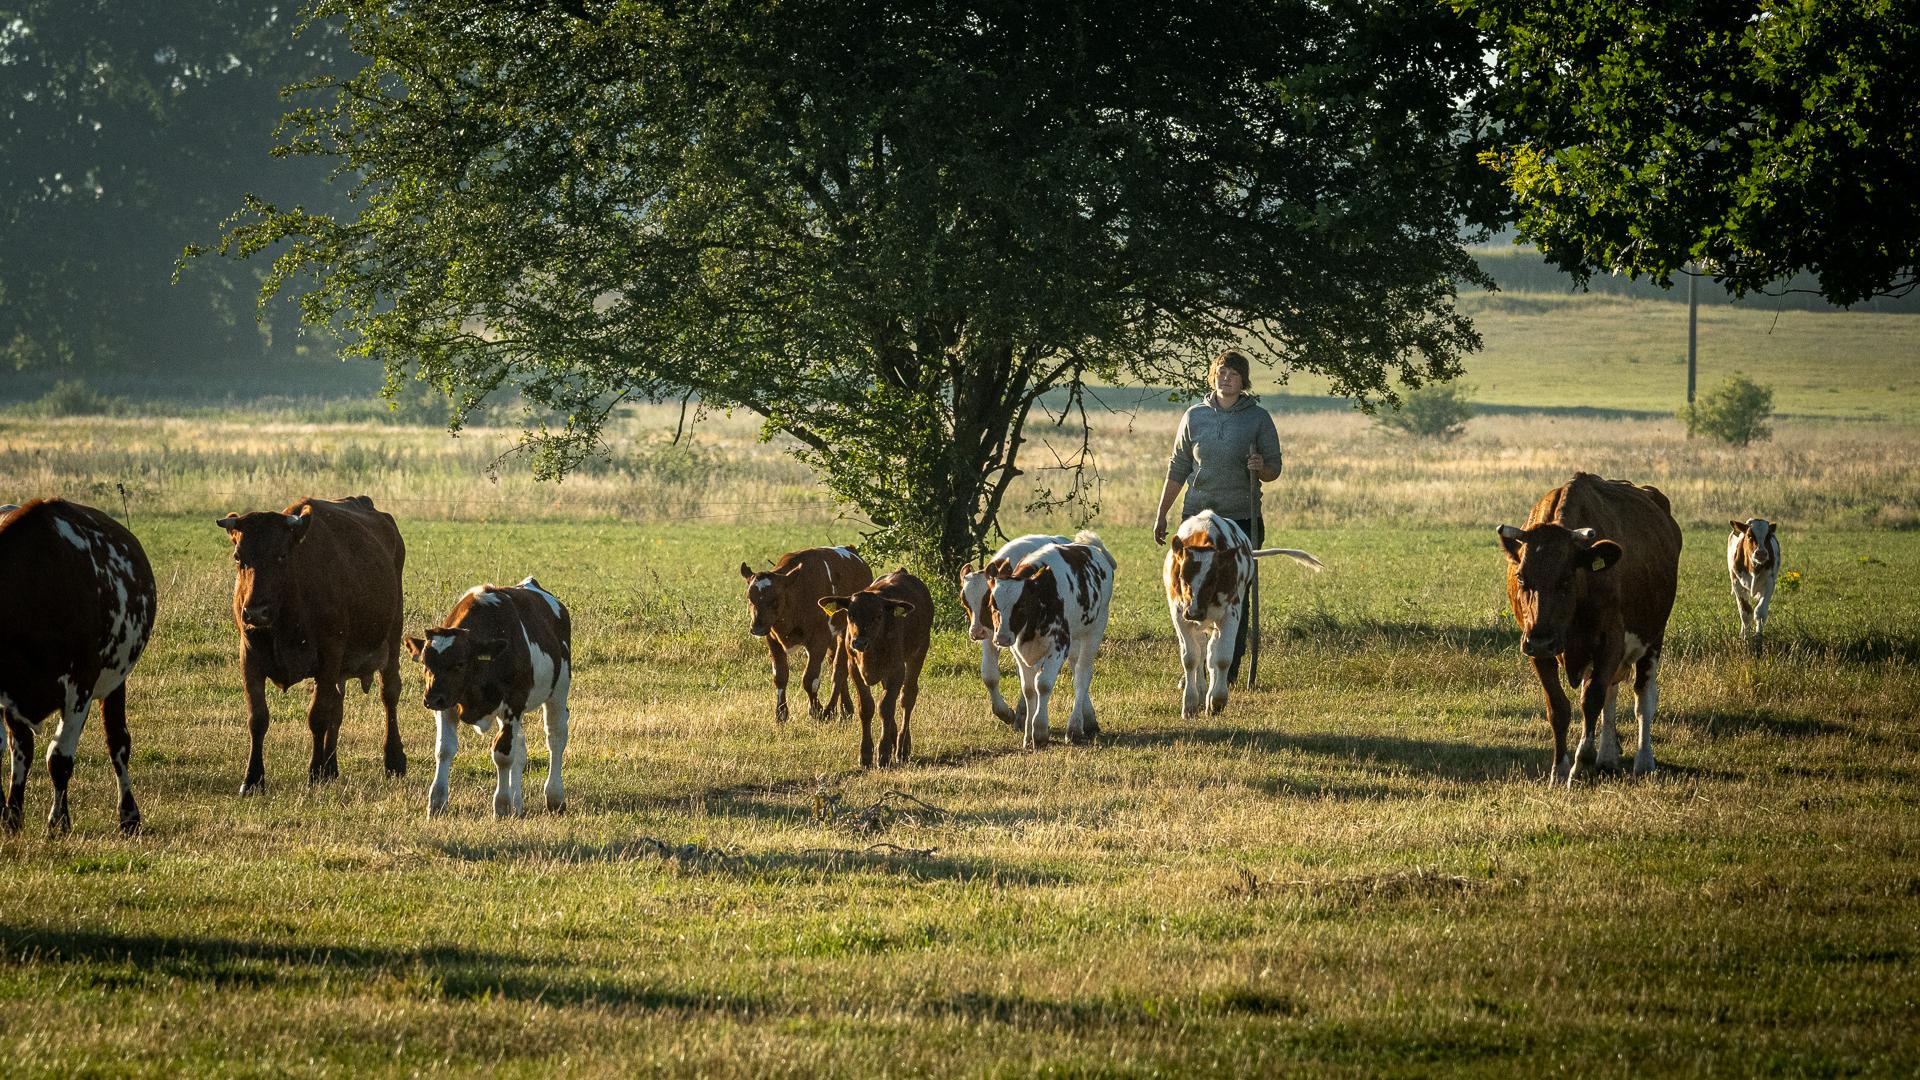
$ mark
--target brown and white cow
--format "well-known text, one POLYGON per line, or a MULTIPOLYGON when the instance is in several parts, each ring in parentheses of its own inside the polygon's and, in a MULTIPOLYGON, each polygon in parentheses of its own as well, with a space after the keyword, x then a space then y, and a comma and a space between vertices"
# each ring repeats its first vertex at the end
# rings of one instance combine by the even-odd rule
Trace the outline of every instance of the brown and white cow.
POLYGON ((1017 730, 1025 730, 1024 700, 1018 712, 1000 694, 999 648, 994 642, 993 613, 988 603, 990 576, 1007 574, 1030 554, 1050 544, 1073 542, 1071 538, 1057 535, 1029 534, 1010 540, 996 551, 979 570, 968 563, 960 573, 960 598, 968 614, 970 639, 981 644, 981 679, 990 696, 990 707, 994 715, 1017 730))
POLYGON ((845 618, 840 633, 858 695, 862 729, 861 766, 870 767, 875 763, 872 723, 875 707, 873 687, 881 687, 884 695, 878 707, 884 728, 879 748, 879 765, 908 762, 911 750, 910 718, 917 698, 920 674, 929 648, 933 609, 931 595, 925 583, 902 567, 855 593, 821 597, 817 605, 830 616, 845 618), (900 718, 896 726, 896 703, 900 718))
POLYGON ((743 561, 739 573, 748 582, 746 598, 752 617, 750 633, 767 641, 776 693, 775 721, 785 722, 789 715, 786 692, 789 674, 788 651, 803 646, 808 656, 801 683, 810 700, 810 715, 816 719, 830 715, 837 707, 850 715, 854 711, 847 685, 846 659, 837 652, 840 634, 818 603, 824 596, 849 594, 868 587, 874 579, 870 568, 853 547, 817 547, 782 554, 771 571, 755 572, 743 561), (832 689, 824 708, 818 693, 822 664, 831 665, 832 689))
POLYGON ((1048 712, 1050 695, 1064 664, 1071 660, 1074 672, 1074 703, 1067 721, 1067 739, 1078 745, 1089 741, 1099 730, 1090 693, 1094 662, 1108 623, 1117 562, 1096 534, 1082 531, 1069 543, 1049 543, 1031 552, 1009 570, 990 565, 987 604, 995 626, 994 645, 1013 650, 1021 677, 1024 724, 1023 749, 1045 749, 1050 739, 1048 712))
POLYGON ((1507 589, 1513 612, 1522 632, 1521 644, 1542 686, 1554 743, 1550 780, 1571 782, 1582 769, 1618 769, 1620 752, 1612 718, 1618 684, 1632 675, 1639 734, 1634 773, 1655 770, 1650 730, 1658 699, 1658 674, 1666 626, 1675 599, 1682 535, 1666 496, 1657 489, 1579 472, 1565 484, 1548 492, 1533 506, 1524 529, 1502 524, 1497 531, 1507 558, 1507 589), (1568 754, 1566 733, 1572 709, 1560 679, 1563 664, 1567 681, 1580 687, 1583 734, 1575 752, 1568 754))
POLYGON ((1288 557, 1319 572, 1324 565, 1306 551, 1280 548, 1254 549, 1248 535, 1233 521, 1206 509, 1182 522, 1170 539, 1162 574, 1172 622, 1180 643, 1183 666, 1182 714, 1186 719, 1200 716, 1203 704, 1208 715, 1218 715, 1228 701, 1228 673, 1256 559, 1277 555, 1288 557))
POLYGON ((388 775, 405 776, 406 764, 395 713, 400 693, 399 649, 403 633, 401 583, 405 549, 395 521, 363 495, 340 500, 300 499, 280 512, 230 514, 215 523, 230 535, 237 572, 232 611, 240 635, 243 683, 250 714, 251 749, 241 794, 265 791, 263 751, 269 716, 263 685, 269 680, 283 690, 308 678, 315 682, 308 715, 313 744, 309 767, 309 783, 338 777, 337 742, 342 720, 346 680, 358 678, 365 693, 378 672, 387 721, 383 758, 388 775))
POLYGON ((570 615, 563 603, 530 576, 513 588, 479 585, 464 595, 441 625, 405 641, 406 650, 425 667, 424 706, 435 713, 437 728, 436 774, 429 791, 429 816, 438 816, 447 808, 452 760, 458 748, 458 723, 465 723, 483 734, 493 732, 492 753, 496 767, 495 816, 523 815, 522 781, 526 760, 525 717, 541 708, 549 753, 549 768, 544 791, 547 810, 558 813, 565 809, 562 766, 569 735, 568 696, 571 682, 570 615))
POLYGON ((1731 532, 1728 541, 1728 567, 1742 633, 1757 639, 1762 634, 1781 567, 1781 552, 1776 523, 1758 517, 1740 521, 1730 521, 1731 532))
POLYGON ((79 739, 92 701, 101 700, 105 739, 119 786, 118 814, 121 831, 130 835, 140 828, 141 816, 129 784, 130 738, 126 722, 126 679, 143 651, 155 622, 156 585, 143 547, 129 530, 99 510, 58 499, 36 500, 0 514, 0 711, 12 749, 11 775, 2 818, 9 832, 22 823, 26 781, 39 728, 48 714, 60 715, 46 757, 54 795, 47 828, 61 833, 69 830, 68 788, 79 739))

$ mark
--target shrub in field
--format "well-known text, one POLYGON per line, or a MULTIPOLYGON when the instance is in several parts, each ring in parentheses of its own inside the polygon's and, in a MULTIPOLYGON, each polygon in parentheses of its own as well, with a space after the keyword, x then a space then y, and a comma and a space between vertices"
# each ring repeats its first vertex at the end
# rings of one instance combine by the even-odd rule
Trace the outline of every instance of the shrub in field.
POLYGON ((1686 423, 1689 436, 1703 434, 1733 445, 1744 446, 1755 440, 1767 440, 1771 433, 1768 423, 1773 413, 1773 392, 1771 387, 1755 383, 1743 375, 1736 373, 1697 402, 1680 410, 1679 418, 1686 423))
POLYGON ((1383 412, 1375 419, 1380 426, 1408 436, 1449 442, 1463 433, 1465 424, 1474 414, 1468 398, 1471 388, 1452 384, 1432 383, 1402 394, 1400 406, 1391 412, 1383 412))
POLYGON ((34 403, 30 410, 42 416, 53 417, 117 414, 125 409, 126 399, 104 394, 87 385, 83 379, 60 380, 34 403))

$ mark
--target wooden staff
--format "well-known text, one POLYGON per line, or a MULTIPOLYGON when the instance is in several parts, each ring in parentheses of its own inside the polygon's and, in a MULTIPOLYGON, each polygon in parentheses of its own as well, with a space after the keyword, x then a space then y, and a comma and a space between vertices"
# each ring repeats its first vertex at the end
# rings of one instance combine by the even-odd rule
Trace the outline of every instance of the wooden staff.
MULTIPOLYGON (((1252 561, 1253 573, 1249 588, 1247 673, 1246 686, 1250 689, 1255 687, 1258 671, 1260 646, 1259 597, 1259 560, 1252 561)), ((1261 487, 1259 475, 1249 469, 1248 474, 1253 514, 1250 523, 1251 530, 1259 530, 1261 521, 1261 487)), ((1249 539, 1257 549, 1263 541, 1263 537, 1257 538, 1250 534, 1249 539)))

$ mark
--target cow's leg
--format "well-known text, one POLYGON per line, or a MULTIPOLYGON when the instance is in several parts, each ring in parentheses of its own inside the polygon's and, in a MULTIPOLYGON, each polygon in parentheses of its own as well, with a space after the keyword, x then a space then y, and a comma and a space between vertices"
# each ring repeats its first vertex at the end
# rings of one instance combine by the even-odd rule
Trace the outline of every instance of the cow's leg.
POLYGON ((827 714, 831 716, 837 713, 850 717, 854 716, 856 709, 849 686, 851 678, 851 652, 846 646, 838 627, 834 625, 834 618, 830 617, 829 624, 833 631, 831 638, 832 648, 831 656, 833 684, 827 707, 827 714))
POLYGON ((875 709, 875 705, 871 689, 863 678, 855 678, 854 683, 858 696, 861 730, 860 759, 862 768, 870 768, 873 764, 874 750, 872 732, 872 721, 875 709))
POLYGON ((1070 743, 1081 745, 1089 741, 1095 728, 1093 716, 1094 712, 1090 691, 1093 669, 1093 655, 1095 650, 1089 641, 1082 639, 1070 651, 1073 667, 1074 704, 1067 726, 1067 735, 1070 743))
POLYGON ((309 770, 309 784, 315 784, 338 777, 337 754, 337 738, 344 707, 344 697, 341 684, 325 675, 316 678, 309 710, 309 723, 313 744, 309 770))
POLYGON ((1736 583, 1733 589, 1742 636, 1746 636, 1754 632, 1754 609, 1750 599, 1746 592, 1736 583))
POLYGON ((900 764, 904 764, 909 760, 911 752, 911 716, 917 700, 919 688, 919 671, 910 667, 905 679, 901 698, 900 731, 896 759, 900 764))
POLYGON ((68 804, 68 788, 78 744, 91 701, 87 690, 69 682, 69 688, 47 751, 47 765, 52 783, 52 800, 47 825, 49 833, 65 833, 71 828, 68 804))
POLYGON ((1656 769, 1651 738, 1651 725, 1657 704, 1659 657, 1658 651, 1651 651, 1639 659, 1635 675, 1635 702, 1638 721, 1638 744, 1633 770, 1635 774, 1648 774, 1656 769))
POLYGON ((1571 773, 1572 760, 1567 751, 1567 733, 1571 716, 1570 701, 1561 685, 1558 657, 1532 657, 1531 662, 1542 688, 1547 710, 1547 718, 1553 738, 1553 748, 1549 774, 1550 784, 1557 785, 1571 773))
POLYGON ((981 654, 981 679, 989 694, 991 711, 995 717, 1012 727, 1023 728, 1023 723, 1020 717, 1004 698, 1000 690, 1001 675, 999 661, 999 650, 990 636, 980 642, 981 654))
POLYGON ((1046 723, 1045 693, 1041 688, 1042 672, 1040 664, 1030 662, 1017 648, 1014 653, 1021 682, 1022 749, 1045 749, 1046 740, 1036 740, 1035 723, 1046 723))
POLYGON ((896 719, 896 709, 903 687, 903 680, 890 674, 884 682, 884 694, 879 704, 879 709, 882 722, 882 735, 878 750, 878 764, 883 767, 892 763, 895 749, 898 741, 898 727, 896 719))
POLYGON ((1774 583, 1768 582, 1763 584, 1758 592, 1753 615, 1753 632, 1756 638, 1763 633, 1770 606, 1774 583))
POLYGON ((1035 692, 1031 699, 1027 723, 1026 748, 1038 750, 1047 748, 1051 740, 1050 723, 1050 698, 1067 657, 1067 649, 1056 646, 1051 648, 1035 663, 1033 684, 1035 692))
POLYGON ((141 824, 141 815, 131 789, 130 778, 130 764, 131 742, 126 720, 126 688, 124 682, 102 701, 103 730, 110 758, 119 787, 118 813, 122 834, 131 836, 138 832, 141 824))
POLYGON ((1619 771, 1619 750, 1615 724, 1617 695, 1620 687, 1618 681, 1607 685, 1599 726, 1596 760, 1598 768, 1610 772, 1619 771))
POLYGON ((265 694, 265 675, 249 652, 243 659, 243 687, 249 712, 250 751, 248 763, 241 790, 241 795, 264 794, 266 789, 264 773, 264 740, 268 731, 270 713, 265 694))
POLYGON ((397 651, 380 673, 381 698, 386 720, 386 728, 383 756, 386 774, 391 777, 404 778, 407 770, 407 760, 402 743, 397 717, 397 708, 401 693, 401 674, 397 651))
POLYGON ((770 632, 766 638, 771 659, 772 673, 776 693, 775 710, 776 722, 785 723, 789 717, 786 690, 788 684, 789 668, 787 653, 785 647, 770 632))
POLYGON ((822 719, 826 713, 818 694, 822 664, 826 653, 826 647, 813 639, 809 639, 806 644, 807 657, 802 679, 803 688, 809 699, 809 715, 814 719, 822 719))
POLYGON ((9 784, 4 806, 4 827, 9 832, 17 831, 23 821, 25 788, 33 759, 35 736, 34 729, 10 710, 0 710, 4 714, 11 751, 11 764, 9 784))
POLYGON ((493 759, 496 766, 496 788, 493 805, 496 817, 518 816, 523 808, 520 798, 520 770, 524 767, 525 751, 522 717, 503 709, 492 746, 493 759))
POLYGON ((570 664, 562 663, 553 693, 544 706, 543 713, 549 756, 549 768, 544 790, 546 807, 549 812, 560 813, 565 811, 563 776, 563 761, 569 737, 569 714, 567 700, 570 687, 570 664))
POLYGON ((435 775, 429 789, 429 817, 436 817, 446 812, 449 801, 451 767, 458 748, 457 724, 458 718, 455 709, 446 709, 435 711, 436 734, 435 775))
POLYGON ((1232 664, 1234 647, 1242 615, 1236 605, 1230 605, 1217 630, 1208 642, 1208 663, 1209 671, 1207 705, 1207 715, 1216 715, 1223 711, 1228 701, 1230 683, 1229 670, 1232 664))
POLYGON ((1200 717, 1203 708, 1206 672, 1206 632, 1203 626, 1187 622, 1175 614, 1174 625, 1179 642, 1183 670, 1181 714, 1184 720, 1200 717))
POLYGON ((1596 729, 1600 716, 1604 709, 1610 686, 1599 672, 1607 669, 1604 665, 1596 664, 1581 685, 1581 713, 1583 725, 1581 738, 1575 750, 1567 781, 1570 787, 1581 771, 1593 771, 1597 768, 1596 751, 1596 729))

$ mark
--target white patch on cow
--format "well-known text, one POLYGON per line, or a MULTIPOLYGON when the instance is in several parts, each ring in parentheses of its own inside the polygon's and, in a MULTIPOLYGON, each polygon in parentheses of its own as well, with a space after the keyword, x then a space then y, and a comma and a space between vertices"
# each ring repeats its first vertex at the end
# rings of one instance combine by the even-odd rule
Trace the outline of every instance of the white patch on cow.
POLYGON ((81 552, 90 552, 90 545, 87 539, 62 518, 55 516, 54 523, 56 530, 68 543, 81 552))
POLYGON ((556 666, 554 658, 539 647, 527 633, 523 624, 521 632, 526 643, 533 673, 531 690, 523 707, 529 710, 544 703, 553 694, 556 684, 556 666))
POLYGON ((764 592, 773 589, 773 582, 768 578, 760 578, 755 580, 751 587, 755 592, 764 592))
POLYGON ((429 644, 429 648, 436 652, 443 652, 452 646, 457 641, 457 635, 449 633, 432 634, 432 639, 429 644))
POLYGON ((475 604, 497 604, 501 602, 501 596, 496 592, 490 592, 486 585, 478 585, 469 590, 466 595, 472 598, 475 604))
POLYGON ((530 575, 520 583, 519 587, 535 593, 547 604, 556 619, 562 618, 563 608, 559 600, 553 595, 537 584, 533 576, 530 575))
POLYGON ((558 663, 553 690, 543 709, 543 718, 549 753, 548 776, 543 790, 549 811, 558 811, 564 808, 565 802, 562 770, 570 729, 567 699, 570 691, 571 675, 570 664, 564 660, 558 663))
POLYGON ((1612 681, 1616 682, 1631 678, 1636 664, 1646 653, 1648 645, 1632 632, 1626 632, 1623 636, 1623 647, 1621 663, 1612 681))
POLYGON ((1656 768, 1651 741, 1651 724, 1657 707, 1658 693, 1659 659, 1655 658, 1649 666, 1646 683, 1637 693, 1635 702, 1637 719, 1639 723, 1637 751, 1634 766, 1634 773, 1641 774, 1653 772, 1656 768))
POLYGON ((845 558, 856 561, 860 561, 859 556, 847 547, 837 546, 831 549, 836 553, 845 558))

